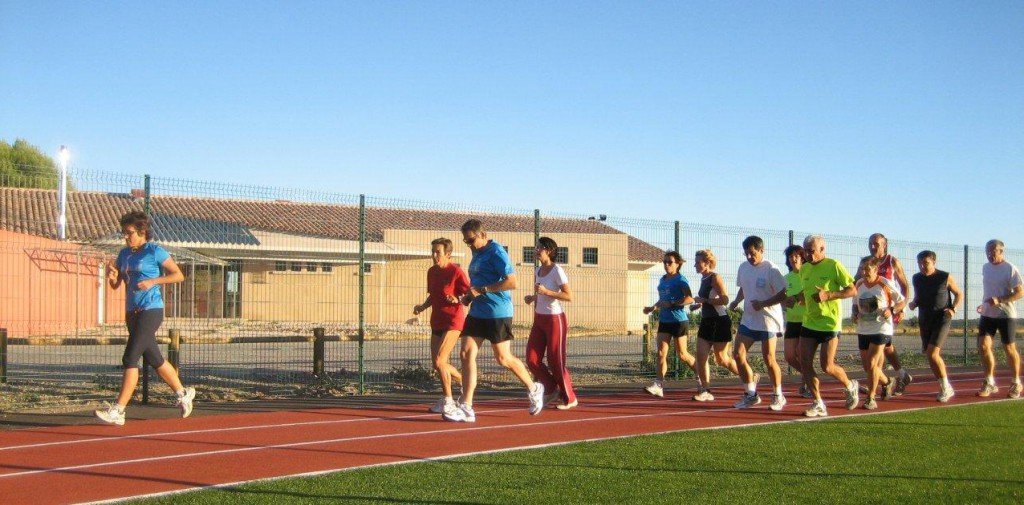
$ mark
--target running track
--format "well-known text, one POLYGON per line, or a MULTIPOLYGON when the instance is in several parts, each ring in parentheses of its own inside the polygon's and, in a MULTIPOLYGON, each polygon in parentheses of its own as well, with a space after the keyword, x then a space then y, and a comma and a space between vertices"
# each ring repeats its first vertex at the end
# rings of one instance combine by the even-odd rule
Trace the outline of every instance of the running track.
MULTIPOLYGON (((739 395, 739 387, 716 387, 716 402, 700 403, 690 400, 693 389, 670 389, 663 400, 638 393, 581 398, 581 407, 566 412, 546 408, 540 416, 528 416, 525 398, 478 402, 476 424, 442 422, 438 415, 425 413, 425 405, 412 405, 210 416, 192 418, 128 422, 123 428, 99 425, 34 429, 0 433, 0 494, 5 505, 93 502, 164 493, 278 477, 409 462, 512 449, 639 435, 801 420, 809 401, 796 395, 794 384, 785 391, 790 402, 782 412, 769 412, 767 401, 749 410, 732 408, 739 395)), ((938 385, 919 377, 904 396, 879 404, 878 413, 938 406, 934 399, 938 385)), ((1000 393, 988 400, 972 396, 979 383, 979 374, 962 374, 951 377, 958 394, 949 405, 1004 399, 1008 381, 1002 377, 1000 393)), ((865 410, 846 411, 839 386, 826 382, 825 395, 831 417, 867 414, 865 410)))

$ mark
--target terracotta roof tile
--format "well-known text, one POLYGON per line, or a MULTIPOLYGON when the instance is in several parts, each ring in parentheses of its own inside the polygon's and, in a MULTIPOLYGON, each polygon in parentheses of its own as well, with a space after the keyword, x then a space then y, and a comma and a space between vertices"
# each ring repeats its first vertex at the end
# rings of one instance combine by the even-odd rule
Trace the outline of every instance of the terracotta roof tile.
MULTIPOLYGON (((191 219, 192 235, 206 239, 211 238, 219 223, 228 223, 252 229, 319 237, 358 240, 358 206, 262 200, 248 200, 171 196, 156 196, 151 199, 152 213, 191 219)), ((533 232, 534 226, 533 217, 501 214, 484 215, 461 212, 367 207, 366 227, 368 241, 383 241, 384 229, 457 230, 468 219, 482 217, 491 231, 533 232)), ((128 210, 143 210, 142 202, 129 194, 74 191, 69 193, 68 212, 68 238, 77 242, 107 237, 118 231, 118 219, 128 210)), ((56 190, 13 188, 0 188, 0 225, 3 229, 40 236, 56 237, 57 231, 56 190)), ((544 233, 622 234, 622 232, 600 221, 562 218, 545 218, 543 224, 544 233)), ((629 260, 634 261, 658 262, 662 259, 663 250, 629 235, 629 260)))

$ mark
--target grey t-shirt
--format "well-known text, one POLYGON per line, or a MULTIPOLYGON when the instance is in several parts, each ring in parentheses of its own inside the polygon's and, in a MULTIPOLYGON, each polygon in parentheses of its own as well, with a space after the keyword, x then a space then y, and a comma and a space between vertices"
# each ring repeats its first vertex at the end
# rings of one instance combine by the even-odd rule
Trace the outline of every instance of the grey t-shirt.
POLYGON ((998 264, 987 263, 982 267, 983 283, 984 288, 983 293, 983 303, 981 315, 992 318, 1017 318, 1015 303, 1001 303, 997 306, 993 306, 986 301, 993 297, 1002 298, 1009 294, 1015 287, 1024 285, 1020 271, 1011 263, 1004 261, 998 264))

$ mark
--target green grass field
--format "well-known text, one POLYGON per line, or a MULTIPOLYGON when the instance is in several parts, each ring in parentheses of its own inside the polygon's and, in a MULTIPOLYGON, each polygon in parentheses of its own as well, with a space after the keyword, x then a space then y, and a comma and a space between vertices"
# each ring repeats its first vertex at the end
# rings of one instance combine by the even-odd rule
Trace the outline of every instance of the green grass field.
POLYGON ((309 503, 314 502, 482 504, 497 503, 812 503, 1024 503, 1024 447, 1021 430, 1024 425, 1024 401, 1006 402, 765 426, 690 432, 589 443, 344 472, 313 478, 283 480, 169 496, 146 503, 309 503))

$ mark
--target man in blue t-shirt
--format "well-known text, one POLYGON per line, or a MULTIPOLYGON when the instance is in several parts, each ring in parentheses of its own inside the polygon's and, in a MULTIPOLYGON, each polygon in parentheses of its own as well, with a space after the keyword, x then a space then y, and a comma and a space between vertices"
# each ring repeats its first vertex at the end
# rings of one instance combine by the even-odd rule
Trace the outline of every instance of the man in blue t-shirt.
POLYGON ((523 362, 511 353, 513 307, 510 291, 516 288, 516 278, 511 260, 502 245, 488 238, 482 222, 472 218, 461 227, 463 241, 472 249, 472 258, 468 271, 471 285, 470 292, 464 296, 462 302, 471 306, 464 327, 461 354, 463 369, 463 395, 458 409, 446 410, 441 416, 448 421, 476 422, 472 404, 477 381, 476 357, 484 340, 489 341, 497 362, 513 373, 527 388, 531 415, 539 414, 543 406, 544 389, 542 384, 534 382, 523 362))

